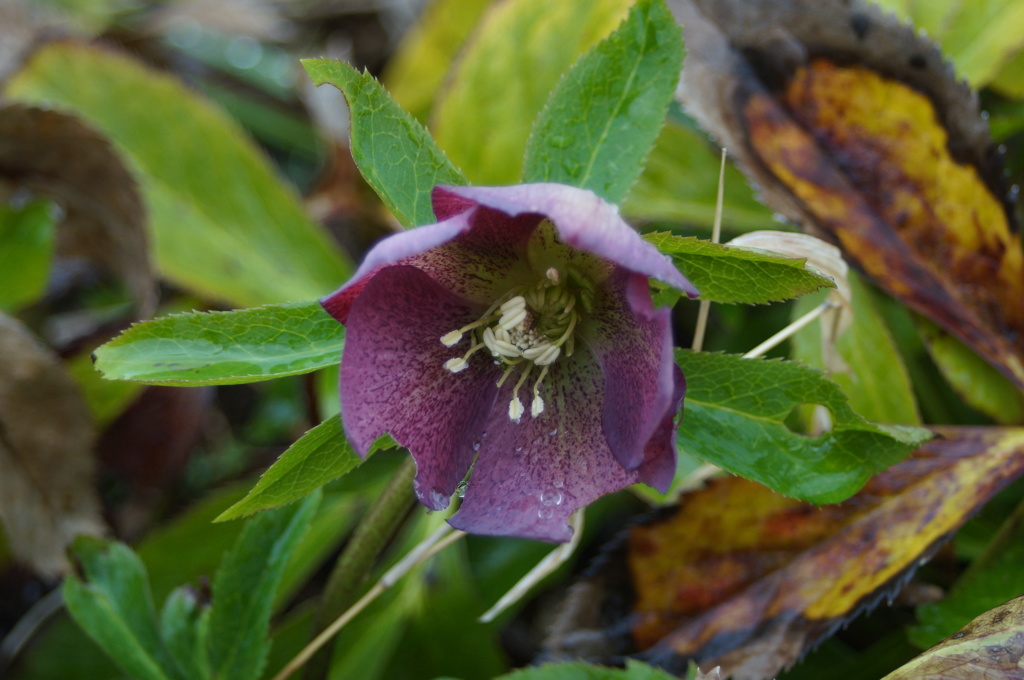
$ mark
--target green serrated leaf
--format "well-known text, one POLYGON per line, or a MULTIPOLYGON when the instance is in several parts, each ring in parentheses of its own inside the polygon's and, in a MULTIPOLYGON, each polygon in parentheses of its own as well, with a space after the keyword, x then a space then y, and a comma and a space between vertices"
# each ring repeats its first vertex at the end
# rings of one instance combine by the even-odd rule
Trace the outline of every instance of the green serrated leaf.
POLYGON ((330 84, 344 93, 351 112, 350 147, 354 159, 366 180, 402 225, 409 227, 435 222, 431 201, 431 190, 438 184, 465 185, 466 179, 437 146, 428 132, 418 121, 400 107, 369 73, 361 73, 344 62, 324 59, 306 59, 301 62, 315 85, 330 84))
POLYGON ((159 636, 155 611, 144 567, 138 557, 124 544, 84 536, 77 538, 70 551, 81 565, 86 581, 70 575, 63 584, 63 597, 69 612, 84 632, 91 638, 127 673, 138 680, 171 680, 174 676, 166 672, 164 665, 164 653, 159 636))
POLYGON ((678 80, 684 52, 680 28, 662 0, 639 0, 619 28, 584 55, 558 84, 536 121, 526 147, 523 182, 556 182, 590 189, 611 203, 620 204, 636 180, 662 126, 678 80))
POLYGON ((268 628, 273 600, 289 557, 304 532, 320 501, 320 493, 315 493, 302 502, 264 513, 250 520, 222 564, 214 580, 207 649, 211 672, 210 677, 219 680, 250 680, 259 676, 265 664, 268 648, 268 628))
MULTIPOLYGON (((277 461, 267 470, 246 497, 223 512, 215 521, 222 522, 246 516, 262 510, 286 504, 303 497, 326 483, 351 471, 364 462, 350 445, 342 429, 340 417, 332 416, 307 432, 281 455, 277 461)), ((379 450, 394 446, 389 438, 381 438, 368 452, 367 457, 379 450)))
POLYGON ((824 288, 835 288, 831 279, 807 267, 804 259, 796 259, 749 249, 732 247, 690 237, 682 237, 667 233, 653 233, 643 236, 663 253, 672 257, 677 266, 701 292, 701 299, 722 303, 763 304, 790 299, 824 288))
MULTIPOLYGON (((670 222, 703 225, 710 231, 714 221, 721 156, 707 144, 705 134, 670 119, 659 135, 652 151, 647 157, 643 172, 622 206, 622 213, 631 220, 670 222)), ((727 233, 763 229, 778 229, 779 225, 773 221, 771 211, 756 200, 748 182, 733 165, 727 163, 723 187, 722 227, 727 233)))
POLYGON ((186 386, 246 383, 311 372, 339 362, 344 341, 344 329, 314 301, 303 301, 228 312, 192 313, 172 315, 137 324, 95 351, 95 366, 106 378, 156 384, 186 386))
POLYGON ((210 669, 205 647, 209 623, 209 609, 199 602, 197 594, 190 587, 181 587, 172 592, 165 602, 160 618, 160 633, 164 644, 181 677, 190 680, 205 680, 210 678, 210 669))
POLYGON ((439 144, 474 184, 497 185, 515 183, 521 175, 523 155, 533 122, 561 77, 586 50, 612 31, 624 17, 633 0, 590 0, 586 2, 551 2, 547 0, 509 0, 493 4, 476 28, 448 77, 447 85, 436 100, 432 126, 439 144))
POLYGON ((55 225, 50 203, 38 200, 17 209, 0 204, 0 310, 12 311, 39 298, 45 290, 55 245, 55 225))
MULTIPOLYGON (((865 418, 879 422, 912 425, 919 425, 921 420, 909 375, 894 340, 874 303, 872 290, 852 271, 848 277, 852 294, 852 319, 850 327, 837 338, 836 347, 848 371, 835 373, 829 377, 840 386, 849 398, 851 407, 865 418)), ((792 337, 792 358, 824 370, 820 321, 816 321, 792 337)), ((800 299, 793 308, 793 319, 799 318, 824 301, 820 293, 800 299)))
POLYGON ((791 362, 677 350, 675 359, 687 378, 687 392, 677 442, 679 449, 743 477, 756 481, 782 494, 820 504, 838 502, 854 494, 870 476, 902 459, 912 450, 933 436, 930 431, 915 427, 874 424, 853 412, 840 388, 815 369, 791 362), (820 404, 829 410, 833 425, 832 430, 813 438, 790 430, 785 423, 794 408, 803 404, 820 404))
POLYGON ((41 46, 8 82, 4 92, 7 98, 59 107, 77 113, 110 137, 133 167, 146 200, 154 241, 156 262, 164 276, 198 294, 244 307, 316 297, 335 288, 351 274, 352 268, 323 229, 309 218, 295 191, 281 182, 268 162, 232 120, 172 77, 148 67, 123 53, 73 41, 57 41, 41 46))

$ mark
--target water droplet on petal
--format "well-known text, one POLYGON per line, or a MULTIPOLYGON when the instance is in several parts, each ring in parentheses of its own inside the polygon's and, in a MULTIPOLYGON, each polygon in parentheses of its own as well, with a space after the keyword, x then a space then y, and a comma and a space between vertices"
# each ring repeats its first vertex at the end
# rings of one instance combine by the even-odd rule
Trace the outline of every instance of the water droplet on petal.
POLYGON ((460 498, 464 498, 467 490, 468 484, 465 480, 458 483, 456 490, 456 495, 460 498))
POLYGON ((521 452, 523 448, 522 446, 518 446, 520 447, 516 447, 515 450, 516 453, 521 452))
POLYGON ((547 506, 543 506, 538 509, 537 513, 539 518, 544 519, 549 519, 553 516, 554 512, 552 508, 547 506))
POLYGON ((545 506, 556 506, 561 504, 563 500, 563 495, 558 489, 550 488, 541 493, 540 497, 541 503, 545 506))
POLYGON ((554 436, 558 434, 559 430, 556 428, 548 432, 549 437, 550 436, 554 436))
POLYGON ((478 441, 473 443, 472 447, 474 451, 479 451, 481 447, 481 442, 478 441))
POLYGON ((554 482, 553 481, 552 485, 554 488, 559 489, 563 487, 564 486, 564 482, 560 480, 558 480, 554 482))

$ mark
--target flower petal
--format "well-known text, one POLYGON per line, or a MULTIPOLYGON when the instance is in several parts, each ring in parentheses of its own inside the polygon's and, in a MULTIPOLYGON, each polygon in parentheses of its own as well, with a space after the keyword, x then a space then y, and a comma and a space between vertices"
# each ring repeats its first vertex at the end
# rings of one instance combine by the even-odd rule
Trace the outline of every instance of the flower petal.
MULTIPOLYGON (((625 471, 612 455, 602 431, 602 395, 604 379, 597 361, 584 347, 567 361, 563 360, 552 365, 541 393, 546 403, 543 413, 535 419, 526 414, 518 424, 510 422, 505 405, 511 400, 513 377, 508 380, 498 395, 461 508, 449 521, 456 528, 476 534, 517 536, 565 543, 571 536, 568 519, 572 512, 605 494, 619 490, 638 480, 638 471, 625 471)), ((526 404, 530 403, 532 383, 528 380, 519 394, 526 404)))
POLYGON ((346 325, 350 308, 372 276, 386 267, 394 265, 411 265, 420 269, 451 292, 486 307, 491 301, 513 286, 529 283, 533 275, 524 256, 526 243, 541 217, 531 215, 512 217, 498 211, 470 205, 465 211, 453 214, 441 222, 401 232, 384 239, 371 249, 350 281, 334 293, 322 299, 321 303, 327 312, 346 325))
POLYGON ((531 213, 545 216, 556 225, 561 239, 566 244, 594 254, 630 270, 662 281, 685 292, 691 297, 698 297, 698 290, 654 246, 644 240, 619 216, 617 207, 604 201, 591 191, 554 183, 540 183, 501 187, 436 187, 433 196, 435 208, 462 205, 468 200, 514 216, 531 213))
POLYGON ((441 336, 474 320, 478 310, 431 279, 426 273, 412 266, 396 264, 371 276, 351 308, 341 369, 341 406, 345 432, 359 453, 364 455, 377 437, 389 431, 397 442, 410 450, 418 466, 416 489, 421 502, 436 511, 446 508, 452 493, 471 465, 475 455, 474 446, 493 407, 500 372, 483 352, 471 356, 468 368, 456 374, 442 367, 445 361, 468 350, 468 339, 449 349, 439 341, 441 336))
POLYGON ((615 457, 625 469, 633 469, 643 462, 645 447, 673 404, 678 408, 678 399, 674 399, 677 370, 674 363, 669 309, 654 310, 646 278, 619 268, 599 288, 593 311, 580 328, 581 337, 594 353, 603 370, 604 380, 604 406, 602 419, 604 434, 615 457))
POLYGON ((644 448, 643 461, 638 469, 639 480, 663 493, 668 491, 675 476, 677 465, 676 441, 677 429, 676 417, 682 402, 686 389, 685 377, 678 366, 673 365, 674 390, 671 402, 660 423, 644 448))

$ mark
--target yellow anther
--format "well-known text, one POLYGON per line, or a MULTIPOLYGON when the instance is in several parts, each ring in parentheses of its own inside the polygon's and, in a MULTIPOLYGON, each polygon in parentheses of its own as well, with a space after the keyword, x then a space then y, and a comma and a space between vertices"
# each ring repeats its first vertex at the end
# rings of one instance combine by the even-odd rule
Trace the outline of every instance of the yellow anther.
POLYGON ((531 417, 535 418, 542 414, 544 410, 544 402, 542 398, 538 395, 534 396, 531 406, 531 417))
POLYGON ((526 318, 528 313, 525 307, 525 300, 524 302, 524 306, 515 310, 516 311, 507 313, 502 316, 498 327, 503 330, 510 330, 521 324, 526 318))
POLYGON ((457 357, 448 360, 444 365, 445 368, 453 373, 458 373, 468 368, 468 363, 465 359, 457 357))
POLYGON ((463 338, 463 332, 459 330, 452 331, 440 338, 441 343, 447 347, 451 347, 458 343, 463 338))
POLYGON ((537 358, 532 361, 538 366, 548 366, 556 361, 561 351, 560 346, 554 345, 548 347, 546 351, 537 358))
POLYGON ((531 406, 531 417, 537 418, 544 410, 545 404, 539 393, 541 385, 549 370, 549 366, 543 366, 539 376, 535 382, 533 388, 533 400, 531 406))
POLYGON ((517 398, 513 398, 509 405, 509 417, 513 422, 517 424, 519 423, 524 412, 524 407, 521 401, 517 398))

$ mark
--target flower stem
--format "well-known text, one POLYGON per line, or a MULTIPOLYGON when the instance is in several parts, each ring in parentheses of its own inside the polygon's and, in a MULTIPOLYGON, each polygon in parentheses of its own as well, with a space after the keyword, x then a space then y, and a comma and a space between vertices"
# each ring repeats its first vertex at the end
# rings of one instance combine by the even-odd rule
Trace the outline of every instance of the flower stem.
MULTIPOLYGON (((313 634, 318 635, 327 629, 329 625, 350 607, 377 557, 391 539, 415 501, 412 482, 417 469, 411 457, 406 459, 358 525, 353 535, 335 564, 327 583, 314 621, 313 634)), ((306 669, 305 678, 309 680, 320 680, 327 677, 331 656, 331 647, 329 646, 311 660, 306 669)), ((320 646, 327 642, 329 635, 320 646)))
MULTIPOLYGON (((721 234, 721 221, 723 209, 724 172, 727 153, 724 147, 721 153, 720 171, 716 201, 716 208, 713 225, 712 238, 712 243, 719 243, 721 234)), ((692 350, 696 352, 702 351, 711 302, 703 298, 699 304, 698 316, 692 346, 692 350)))

